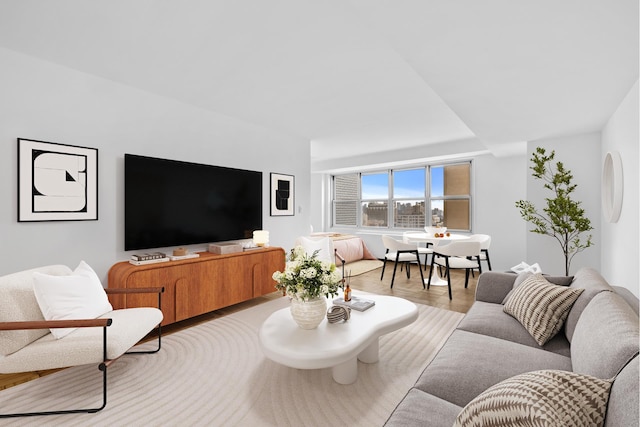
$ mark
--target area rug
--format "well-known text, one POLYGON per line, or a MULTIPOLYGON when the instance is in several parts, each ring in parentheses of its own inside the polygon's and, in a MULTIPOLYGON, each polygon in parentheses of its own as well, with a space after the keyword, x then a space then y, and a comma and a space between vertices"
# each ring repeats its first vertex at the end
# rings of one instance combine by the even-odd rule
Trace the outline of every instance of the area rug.
MULTIPOLYGON (((379 260, 373 260, 364 259, 356 261, 345 264, 345 275, 357 276, 382 267, 383 262, 379 260)), ((339 266, 337 267, 340 269, 343 267, 339 266)))
MULTIPOLYGON (((131 426, 381 426, 462 318, 463 314, 418 304, 420 317, 413 324, 380 338, 380 361, 374 364, 358 363, 358 379, 353 385, 340 385, 333 381, 330 369, 300 370, 285 367, 263 357, 258 340, 258 331, 262 322, 274 311, 289 306, 287 298, 281 298, 224 316, 163 337, 162 351, 153 355, 124 356, 109 368, 107 408, 95 414, 75 414, 2 420, 2 425, 131 426)), ((57 409, 99 406, 101 395, 101 374, 95 366, 81 366, 67 369, 0 392, 0 407, 3 413, 28 410, 57 409), (38 401, 49 399, 47 406, 40 409, 38 401)))

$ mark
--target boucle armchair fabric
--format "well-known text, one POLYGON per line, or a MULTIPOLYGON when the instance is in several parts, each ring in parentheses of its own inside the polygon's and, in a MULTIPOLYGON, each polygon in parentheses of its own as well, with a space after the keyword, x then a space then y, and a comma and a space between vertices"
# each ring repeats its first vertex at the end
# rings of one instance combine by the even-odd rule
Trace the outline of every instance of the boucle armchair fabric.
MULTIPOLYGON (((12 373, 51 369, 103 362, 103 328, 97 327, 91 328, 79 328, 61 339, 56 339, 49 333, 34 342, 11 354, 0 359, 0 373, 12 373)), ((107 329, 107 359, 114 359, 119 357, 127 351, 162 321, 162 312, 155 308, 145 307, 117 310, 107 313, 99 318, 112 318, 112 324, 107 329)))
MULTIPOLYGON (((55 339, 48 329, 8 331, 0 331, 0 352, 5 356, 0 356, 0 373, 11 373, 60 368, 64 367, 103 362, 103 327, 90 327, 77 329, 63 338, 55 339)), ((54 265, 24 271, 0 277, 0 322, 33 321, 45 321, 35 296, 33 288, 33 273, 38 272, 50 275, 70 275, 73 271, 65 265, 54 265)), ((158 308, 145 307, 110 311, 99 317, 112 319, 112 324, 107 329, 107 359, 115 359, 122 355, 143 338, 163 320, 162 312, 158 308)))
MULTIPOLYGON (((69 267, 62 265, 51 265, 11 274, 0 277, 0 322, 31 321, 45 320, 40 309, 33 290, 33 273, 38 272, 51 275, 68 275, 73 272, 69 267)), ((10 354, 30 343, 50 333, 49 329, 39 330, 0 331, 0 354, 5 355, 10 354)))

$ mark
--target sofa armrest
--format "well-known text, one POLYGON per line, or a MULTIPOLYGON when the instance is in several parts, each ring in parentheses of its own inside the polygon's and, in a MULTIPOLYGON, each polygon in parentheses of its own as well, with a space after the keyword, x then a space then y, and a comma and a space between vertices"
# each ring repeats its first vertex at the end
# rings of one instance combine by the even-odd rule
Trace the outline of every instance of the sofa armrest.
POLYGON ((512 273, 494 272, 490 271, 488 272, 484 272, 479 276, 476 289, 475 300, 478 301, 501 304, 506 296, 512 289, 517 275, 512 273))

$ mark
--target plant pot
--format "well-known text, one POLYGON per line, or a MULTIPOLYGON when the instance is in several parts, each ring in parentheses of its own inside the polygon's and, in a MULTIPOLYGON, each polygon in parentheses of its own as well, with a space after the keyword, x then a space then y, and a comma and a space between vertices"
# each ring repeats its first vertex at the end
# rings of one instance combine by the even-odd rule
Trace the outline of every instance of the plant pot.
POLYGON ((291 301, 290 310, 293 318, 301 329, 315 329, 322 321, 325 318, 327 309, 327 303, 325 298, 320 297, 305 302, 294 298, 291 301))

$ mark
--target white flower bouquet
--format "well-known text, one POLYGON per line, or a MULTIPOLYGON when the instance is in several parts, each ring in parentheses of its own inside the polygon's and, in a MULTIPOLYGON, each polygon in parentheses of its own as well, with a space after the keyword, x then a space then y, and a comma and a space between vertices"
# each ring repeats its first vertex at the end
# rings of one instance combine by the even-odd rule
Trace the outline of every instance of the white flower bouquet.
POLYGON ((334 263, 319 260, 317 256, 319 251, 315 251, 311 256, 307 254, 302 246, 297 246, 292 249, 286 264, 284 272, 276 271, 272 277, 277 282, 276 289, 283 291, 287 295, 301 301, 308 301, 317 298, 321 296, 332 297, 338 294, 338 289, 341 283, 341 276, 334 263))

